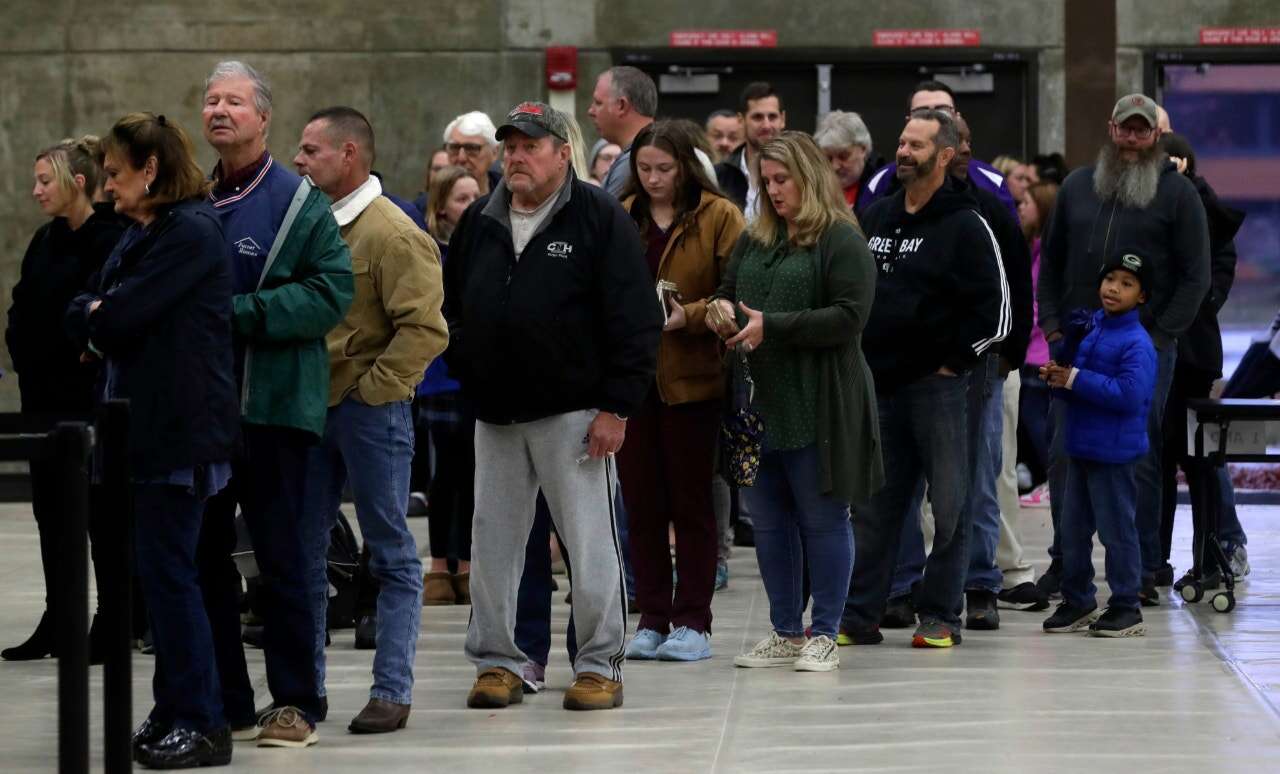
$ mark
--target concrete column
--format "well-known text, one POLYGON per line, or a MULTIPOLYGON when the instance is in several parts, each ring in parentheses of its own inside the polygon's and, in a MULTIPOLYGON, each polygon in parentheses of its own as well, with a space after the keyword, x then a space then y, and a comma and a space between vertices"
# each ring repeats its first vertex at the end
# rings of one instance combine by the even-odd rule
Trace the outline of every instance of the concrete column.
POLYGON ((1115 103, 1117 30, 1116 17, 1116 0, 1064 0, 1065 117, 1065 156, 1072 167, 1091 163, 1103 136, 1103 127, 1115 103))

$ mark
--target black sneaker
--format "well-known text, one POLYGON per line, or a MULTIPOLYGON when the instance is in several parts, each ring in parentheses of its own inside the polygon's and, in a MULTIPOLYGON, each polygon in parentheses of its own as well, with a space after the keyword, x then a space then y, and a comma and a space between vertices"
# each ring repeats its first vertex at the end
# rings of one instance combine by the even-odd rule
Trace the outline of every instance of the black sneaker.
POLYGON ((1157 587, 1168 587, 1174 584, 1174 569, 1170 563, 1166 562, 1163 565, 1155 574, 1154 580, 1157 587))
POLYGON ((1096 605, 1087 609, 1074 607, 1063 601, 1058 606, 1053 614, 1042 623, 1044 631, 1050 633, 1070 633, 1084 630, 1099 617, 1096 605))
POLYGON ((1108 607, 1104 613, 1094 623, 1089 626, 1089 634, 1098 637, 1119 638, 1141 636, 1145 635, 1146 629, 1140 610, 1136 608, 1122 608, 1108 607))
POLYGON ((904 595, 889 600, 881 620, 880 628, 888 628, 897 629, 910 628, 916 625, 916 616, 910 595, 904 595))
POLYGON ((1003 590, 997 595, 997 607, 1014 610, 1027 611, 1041 611, 1047 609, 1050 603, 1048 598, 1034 582, 1024 582, 1012 588, 1003 590))
POLYGON ((967 610, 965 628, 971 630, 998 630, 1000 625, 996 602, 997 595, 993 592, 981 590, 966 591, 966 604, 967 610))
POLYGON ((1138 595, 1140 603, 1142 607, 1155 607, 1160 605, 1160 593, 1156 586, 1153 575, 1144 575, 1142 581, 1142 586, 1138 595))
POLYGON ((1221 574, 1216 571, 1209 573, 1202 578, 1199 571, 1194 569, 1189 571, 1173 583, 1173 590, 1180 592, 1186 586, 1192 583, 1199 581, 1203 590, 1215 590, 1220 587, 1221 581, 1221 574))
POLYGON ((861 645, 874 645, 882 643, 884 639, 883 635, 878 629, 868 630, 855 630, 851 631, 842 627, 839 631, 836 641, 838 646, 861 645))
POLYGON ((1034 583, 1046 600, 1061 597, 1061 578, 1060 571, 1056 570, 1052 566, 1034 583))

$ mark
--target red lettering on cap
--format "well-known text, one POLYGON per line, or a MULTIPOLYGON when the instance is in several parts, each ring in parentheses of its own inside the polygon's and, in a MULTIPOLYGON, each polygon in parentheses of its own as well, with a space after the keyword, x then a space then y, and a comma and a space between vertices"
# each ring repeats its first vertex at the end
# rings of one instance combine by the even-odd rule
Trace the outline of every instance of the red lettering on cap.
POLYGON ((530 102, 525 102, 517 106, 511 113, 519 113, 521 112, 541 116, 543 113, 541 107, 534 103, 530 102))

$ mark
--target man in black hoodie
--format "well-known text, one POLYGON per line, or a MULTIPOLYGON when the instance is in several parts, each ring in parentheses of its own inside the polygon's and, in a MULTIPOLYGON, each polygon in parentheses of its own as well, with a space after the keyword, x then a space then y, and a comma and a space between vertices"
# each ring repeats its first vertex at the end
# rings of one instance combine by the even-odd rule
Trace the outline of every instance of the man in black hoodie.
MULTIPOLYGON (((1176 361, 1177 339, 1192 324, 1210 288, 1210 242, 1206 213, 1193 184, 1181 174, 1157 145, 1157 105, 1143 94, 1129 94, 1117 101, 1108 125, 1110 141, 1104 144, 1095 165, 1074 170, 1065 180, 1043 238, 1038 290, 1039 321, 1054 360, 1061 363, 1060 343, 1067 320, 1076 309, 1097 310, 1096 276, 1100 265, 1121 243, 1150 262, 1154 284, 1142 309, 1142 320, 1157 349, 1158 374, 1148 419, 1149 450, 1136 467, 1139 490, 1137 521, 1143 565, 1142 604, 1159 604, 1154 579, 1164 563, 1160 544, 1162 419, 1176 361)), ((1059 401, 1050 409, 1054 436, 1050 449, 1050 504, 1056 539, 1050 549, 1051 567, 1037 583, 1049 595, 1058 591, 1061 563, 1056 533, 1065 492, 1064 412, 1059 401)))
POLYGON ((973 438, 977 435, 979 415, 965 376, 976 367, 986 367, 985 355, 1010 333, 1012 312, 997 240, 965 183, 946 174, 960 143, 954 118, 942 111, 926 110, 913 114, 899 138, 896 174, 903 183, 901 191, 867 209, 862 223, 879 270, 875 300, 862 345, 876 382, 887 481, 883 489, 854 515, 856 558, 843 625, 855 642, 879 641, 876 631, 887 600, 905 518, 915 518, 914 496, 923 482, 929 485, 937 530, 918 599, 920 622, 911 643, 917 647, 949 647, 960 642, 958 615, 969 561, 967 503, 973 477, 973 438))

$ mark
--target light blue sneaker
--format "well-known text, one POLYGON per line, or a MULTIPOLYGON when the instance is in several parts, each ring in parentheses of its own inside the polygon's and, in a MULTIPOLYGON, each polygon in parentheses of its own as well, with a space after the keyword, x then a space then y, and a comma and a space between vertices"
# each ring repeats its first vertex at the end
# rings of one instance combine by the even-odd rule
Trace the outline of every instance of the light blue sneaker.
POLYGON ((715 578, 714 590, 718 591, 727 588, 729 576, 729 571, 726 563, 722 561, 717 563, 715 578))
POLYGON ((664 644, 666 637, 655 630, 649 629, 639 629, 625 649, 625 658, 633 660, 652 660, 657 658, 659 647, 664 644))
POLYGON ((656 656, 659 660, 672 661, 697 661, 711 658, 711 649, 708 635, 682 626, 674 630, 656 651, 656 656))

